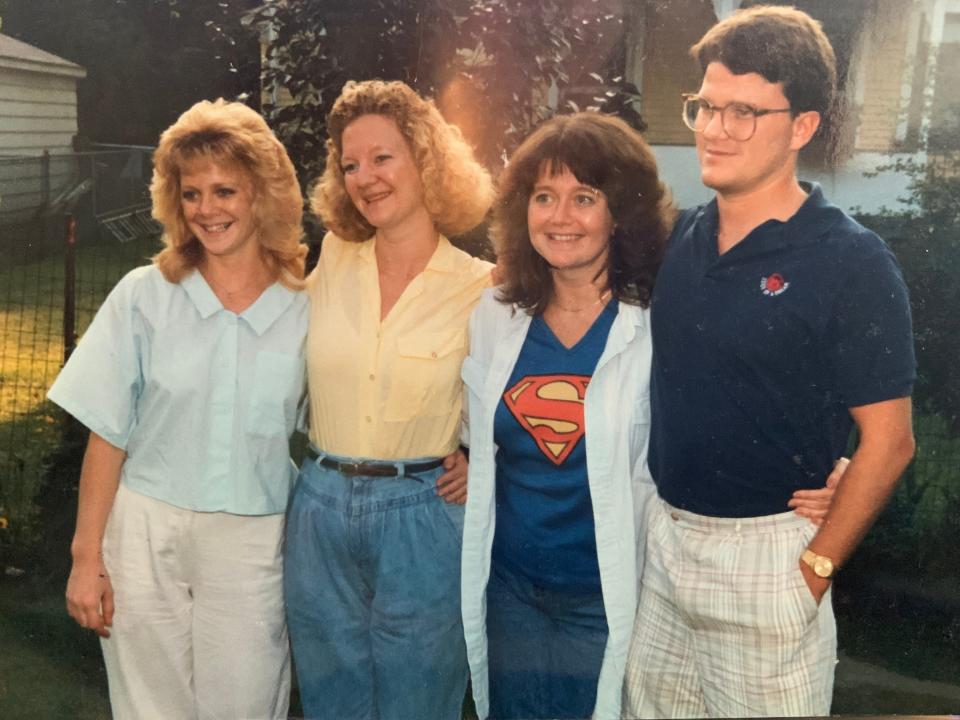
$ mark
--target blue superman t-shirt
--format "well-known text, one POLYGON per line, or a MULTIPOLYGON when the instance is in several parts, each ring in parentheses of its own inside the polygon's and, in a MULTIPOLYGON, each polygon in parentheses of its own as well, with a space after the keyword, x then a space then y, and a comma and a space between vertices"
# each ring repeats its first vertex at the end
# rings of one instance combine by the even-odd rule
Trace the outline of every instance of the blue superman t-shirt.
POLYGON ((584 431, 584 401, 588 385, 604 347, 618 307, 616 300, 610 302, 580 341, 568 349, 555 336, 541 316, 535 316, 495 414, 494 431, 498 450, 496 458, 496 527, 493 545, 493 561, 528 578, 533 584, 551 589, 584 594, 600 592, 600 583, 592 505, 588 483, 584 431))

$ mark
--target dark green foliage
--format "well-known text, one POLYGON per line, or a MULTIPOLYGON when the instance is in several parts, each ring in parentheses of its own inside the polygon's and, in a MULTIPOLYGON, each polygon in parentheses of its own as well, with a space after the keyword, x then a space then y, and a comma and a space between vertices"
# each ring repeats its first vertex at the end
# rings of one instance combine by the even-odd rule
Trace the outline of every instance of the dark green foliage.
POLYGON ((247 92, 257 99, 259 60, 257 38, 242 30, 239 20, 242 13, 256 4, 247 0, 192 2, 177 0, 0 0, 0 15, 3 19, 2 32, 85 67, 89 75, 78 84, 78 107, 81 147, 86 141, 154 145, 160 132, 196 101, 222 96, 230 98, 247 92))
POLYGON ((46 469, 36 497, 39 525, 37 548, 31 548, 35 554, 32 562, 26 562, 34 571, 41 570, 43 575, 65 582, 68 575, 71 560, 70 545, 74 530, 81 465, 89 433, 86 428, 64 413, 60 413, 64 416, 61 443, 47 458, 46 469))
POLYGON ((953 149, 922 159, 899 160, 888 167, 907 174, 909 178, 904 210, 859 218, 886 239, 896 253, 910 291, 919 377, 914 392, 917 455, 888 506, 855 559, 870 565, 890 565, 906 576, 960 580, 960 568, 949 540, 960 534, 960 524, 956 512, 960 499, 957 464, 960 453, 960 373, 956 372, 960 348, 960 336, 956 329, 956 314, 960 304, 960 151, 953 149))
POLYGON ((559 0, 532 3, 525 0, 362 0, 347 4, 326 0, 270 0, 245 18, 247 24, 262 29, 270 39, 264 67, 265 89, 275 97, 265 99, 263 105, 306 181, 317 178, 323 166, 326 115, 347 79, 400 79, 426 95, 436 97, 449 118, 460 124, 482 158, 494 171, 536 123, 553 113, 548 101, 559 98, 561 107, 579 108, 609 104, 612 110, 631 110, 631 98, 617 102, 621 89, 613 75, 623 49, 623 19, 607 2, 581 3, 559 0), (609 93, 566 103, 579 89, 609 85, 609 93), (294 98, 293 104, 282 103, 281 88, 294 98))
POLYGON ((861 218, 862 222, 885 238, 897 255, 910 291, 919 376, 914 397, 918 409, 944 418, 953 437, 960 436, 960 373, 955 372, 960 354, 960 339, 956 331, 956 313, 960 305, 960 151, 952 150, 941 155, 931 156, 926 162, 910 159, 897 161, 889 167, 908 174, 910 180, 905 210, 861 218))

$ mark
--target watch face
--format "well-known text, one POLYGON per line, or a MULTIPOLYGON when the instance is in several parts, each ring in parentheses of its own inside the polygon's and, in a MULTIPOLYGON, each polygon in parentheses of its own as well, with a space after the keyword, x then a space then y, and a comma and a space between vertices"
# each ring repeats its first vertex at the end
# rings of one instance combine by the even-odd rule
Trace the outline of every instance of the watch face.
POLYGON ((823 578, 827 578, 831 576, 833 572, 833 565, 831 560, 822 556, 818 556, 814 564, 814 571, 816 575, 823 578))

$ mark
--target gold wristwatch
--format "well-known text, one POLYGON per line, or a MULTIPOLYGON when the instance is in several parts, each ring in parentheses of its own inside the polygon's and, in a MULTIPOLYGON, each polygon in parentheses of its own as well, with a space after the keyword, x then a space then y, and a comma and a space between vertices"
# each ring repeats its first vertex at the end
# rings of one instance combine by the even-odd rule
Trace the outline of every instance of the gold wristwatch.
POLYGON ((818 577, 825 578, 831 578, 835 574, 836 568, 832 560, 828 557, 816 553, 807 548, 802 554, 800 559, 811 568, 818 577))

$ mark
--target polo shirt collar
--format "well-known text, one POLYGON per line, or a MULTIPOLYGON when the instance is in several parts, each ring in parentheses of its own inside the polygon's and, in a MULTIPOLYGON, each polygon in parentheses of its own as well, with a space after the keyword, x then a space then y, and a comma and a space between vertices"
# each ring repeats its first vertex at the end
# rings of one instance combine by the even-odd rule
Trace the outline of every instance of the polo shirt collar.
MULTIPOLYGON (((742 241, 729 252, 737 251, 731 257, 741 256, 745 253, 754 254, 759 250, 764 251, 780 247, 801 245, 817 241, 844 217, 842 210, 827 201, 818 183, 801 181, 800 185, 809 194, 800 207, 787 221, 771 219, 759 225, 742 241), (750 250, 758 235, 762 236, 761 246, 750 250)), ((716 245, 716 234, 719 221, 717 201, 715 197, 701 210, 701 221, 698 225, 709 241, 716 245)))
MULTIPOLYGON (((263 334, 283 313, 295 299, 295 292, 274 281, 257 299, 254 303, 239 315, 254 331, 258 336, 263 334)), ((206 319, 216 313, 225 309, 220 301, 198 270, 194 270, 179 283, 194 304, 202 318, 206 319)))
POLYGON ((824 196, 820 184, 813 182, 801 182, 801 187, 808 192, 808 197, 795 214, 784 224, 789 230, 787 238, 791 244, 797 245, 816 241, 829 231, 838 222, 845 218, 842 210, 828 201, 824 196))

